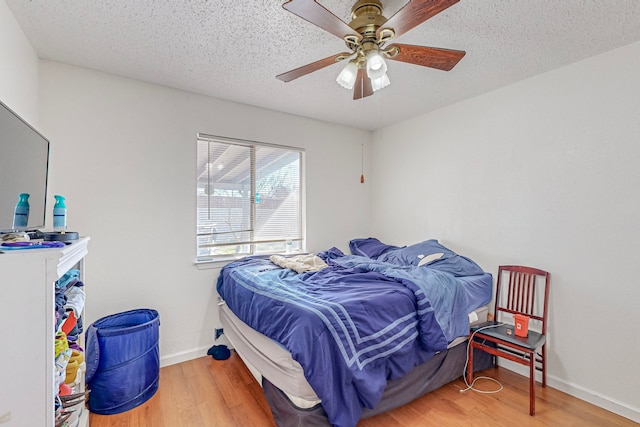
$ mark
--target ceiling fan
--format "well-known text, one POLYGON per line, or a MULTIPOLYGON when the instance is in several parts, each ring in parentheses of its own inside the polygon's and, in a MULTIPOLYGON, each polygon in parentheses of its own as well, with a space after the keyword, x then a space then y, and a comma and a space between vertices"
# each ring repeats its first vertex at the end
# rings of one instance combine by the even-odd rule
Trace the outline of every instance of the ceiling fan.
POLYGON ((460 0, 411 0, 388 20, 382 14, 383 6, 380 0, 358 0, 352 8, 351 22, 347 24, 321 5, 315 0, 289 0, 282 5, 284 9, 343 39, 350 51, 337 54, 300 67, 276 76, 280 80, 287 82, 351 57, 347 65, 338 76, 337 81, 340 85, 348 89, 354 89, 353 100, 371 96, 373 92, 389 85, 390 81, 386 73, 387 69, 385 59, 404 62, 447 71, 451 70, 465 55, 464 51, 394 43, 387 46, 390 41, 453 5, 460 0))

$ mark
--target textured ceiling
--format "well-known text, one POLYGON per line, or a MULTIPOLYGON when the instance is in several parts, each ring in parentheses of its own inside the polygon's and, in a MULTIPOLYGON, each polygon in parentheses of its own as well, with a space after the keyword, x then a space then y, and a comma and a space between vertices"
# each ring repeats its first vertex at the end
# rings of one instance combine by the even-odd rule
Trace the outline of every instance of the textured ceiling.
MULTIPOLYGON (((353 101, 352 92, 338 86, 335 79, 343 65, 333 65, 288 83, 277 80, 275 75, 346 50, 343 41, 283 9, 281 0, 99 0, 81 1, 47 0, 5 0, 40 57, 251 105, 371 130, 401 121, 612 49, 640 40, 640 0, 463 0, 398 38, 398 42, 467 51, 466 55, 452 71, 446 72, 389 60, 390 86, 365 99, 353 101)), ((337 0, 319 0, 321 4, 344 21, 349 23, 351 3, 337 0)), ((407 0, 383 0, 385 17, 391 17, 407 0)))

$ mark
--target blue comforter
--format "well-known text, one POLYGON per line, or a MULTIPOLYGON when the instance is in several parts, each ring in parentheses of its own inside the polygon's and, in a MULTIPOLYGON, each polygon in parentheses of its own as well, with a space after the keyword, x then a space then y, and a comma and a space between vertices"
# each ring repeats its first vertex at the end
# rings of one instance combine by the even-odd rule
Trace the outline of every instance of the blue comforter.
POLYGON ((467 297, 461 282, 451 273, 410 265, 396 265, 360 256, 344 256, 329 260, 329 267, 318 272, 300 274, 278 267, 263 257, 250 257, 229 264, 222 269, 217 285, 218 292, 232 311, 249 326, 282 344, 303 367, 306 378, 320 399, 331 424, 342 427, 355 427, 363 407, 373 408, 379 400, 388 380, 399 378, 446 347, 454 338, 468 335, 467 297))

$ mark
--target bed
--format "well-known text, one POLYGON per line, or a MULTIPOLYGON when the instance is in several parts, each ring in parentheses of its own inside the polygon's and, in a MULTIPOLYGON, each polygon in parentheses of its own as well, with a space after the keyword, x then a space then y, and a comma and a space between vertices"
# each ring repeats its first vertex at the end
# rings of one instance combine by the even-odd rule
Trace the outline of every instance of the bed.
MULTIPOLYGON (((354 427, 359 419, 398 407, 463 375, 469 324, 485 320, 487 306, 492 296, 492 277, 471 260, 452 251, 433 239, 404 247, 387 245, 373 238, 351 240, 351 256, 335 248, 301 259, 309 268, 282 263, 283 259, 266 256, 249 257, 227 264, 221 271, 216 288, 221 299, 220 318, 226 335, 237 352, 261 384, 277 424, 282 427, 295 426, 323 426, 354 427)), ((490 366, 492 360, 479 354, 473 358, 476 370, 490 366)))

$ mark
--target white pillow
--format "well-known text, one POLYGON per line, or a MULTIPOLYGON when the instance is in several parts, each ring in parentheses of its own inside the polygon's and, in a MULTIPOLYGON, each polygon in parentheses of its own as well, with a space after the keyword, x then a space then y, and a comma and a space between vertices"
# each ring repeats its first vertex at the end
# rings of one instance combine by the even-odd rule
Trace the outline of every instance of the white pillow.
POLYGON ((441 258, 444 254, 445 253, 435 253, 427 256, 421 255, 417 257, 422 259, 420 261, 417 266, 422 266, 429 263, 441 258))

